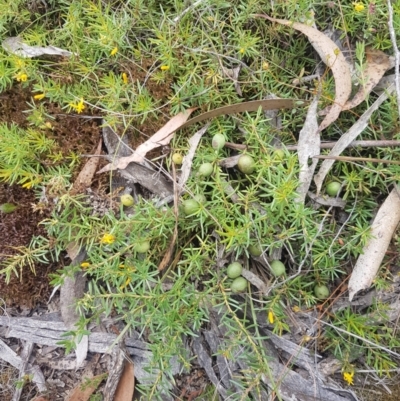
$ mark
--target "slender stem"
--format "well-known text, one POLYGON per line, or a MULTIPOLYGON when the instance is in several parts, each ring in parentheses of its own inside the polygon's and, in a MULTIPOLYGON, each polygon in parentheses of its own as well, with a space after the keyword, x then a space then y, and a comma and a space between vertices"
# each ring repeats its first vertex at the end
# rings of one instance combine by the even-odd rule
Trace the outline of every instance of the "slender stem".
MULTIPOLYGON (((362 140, 358 141, 354 141, 350 143, 347 147, 388 147, 393 147, 400 146, 400 140, 362 140)), ((323 149, 331 149, 335 146, 337 142, 327 142, 325 143, 321 143, 320 148, 323 149)), ((287 145, 286 149, 293 151, 298 149, 298 145, 287 145)))
POLYGON ((394 52, 395 62, 395 82, 397 98, 399 117, 400 115, 400 75, 399 71, 400 57, 400 53, 397 44, 396 40, 396 36, 393 24, 393 10, 391 0, 387 0, 388 4, 388 11, 389 17, 388 26, 394 52))

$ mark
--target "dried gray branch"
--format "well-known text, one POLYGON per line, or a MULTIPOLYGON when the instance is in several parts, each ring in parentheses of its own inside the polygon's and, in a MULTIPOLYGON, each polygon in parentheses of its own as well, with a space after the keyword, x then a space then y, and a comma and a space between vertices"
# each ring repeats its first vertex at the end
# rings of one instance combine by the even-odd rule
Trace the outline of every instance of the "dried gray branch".
MULTIPOLYGON (((400 147, 400 140, 361 140, 359 141, 354 141, 348 144, 346 148, 361 147, 400 147)), ((326 142, 320 144, 320 149, 331 149, 336 146, 337 142, 326 142)), ((294 151, 298 150, 299 145, 289 145, 285 148, 290 151, 294 151)))
POLYGON ((0 358, 8 363, 17 369, 20 370, 26 369, 26 372, 29 371, 29 373, 33 375, 32 381, 36 384, 40 392, 44 392, 48 390, 45 383, 45 379, 42 372, 38 366, 33 366, 29 363, 25 365, 25 361, 20 357, 9 347, 0 339, 0 358))
MULTIPOLYGON (((0 326, 10 327, 5 337, 9 338, 13 337, 43 345, 63 347, 57 343, 63 339, 62 334, 69 330, 62 321, 48 321, 31 318, 24 318, 0 316, 0 326)), ((89 351, 99 353, 109 353, 111 345, 115 342, 117 336, 113 334, 96 332, 89 335, 89 351)), ((128 352, 132 355, 144 358, 151 358, 151 353, 148 349, 147 344, 143 341, 128 337, 125 340, 128 352)))
MULTIPOLYGON (((30 374, 29 370, 27 369, 30 356, 33 350, 34 344, 30 342, 25 342, 20 356, 22 363, 21 368, 20 366, 18 381, 19 381, 23 382, 23 378, 26 374, 30 374)), ((13 395, 12 401, 19 401, 20 398, 22 394, 23 387, 21 386, 17 386, 13 395)))
POLYGON ((400 75, 399 71, 400 57, 400 53, 397 44, 396 39, 396 35, 393 24, 393 6, 392 8, 391 0, 387 0, 388 6, 388 13, 389 15, 388 26, 394 52, 395 62, 395 82, 397 98, 398 110, 399 116, 400 118, 400 75))

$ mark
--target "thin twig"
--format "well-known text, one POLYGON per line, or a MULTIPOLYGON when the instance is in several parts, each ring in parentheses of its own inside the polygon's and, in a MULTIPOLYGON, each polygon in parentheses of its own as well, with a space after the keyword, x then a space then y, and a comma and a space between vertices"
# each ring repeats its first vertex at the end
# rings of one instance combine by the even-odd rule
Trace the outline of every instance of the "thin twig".
MULTIPOLYGON (((400 146, 400 140, 361 140, 359 141, 353 141, 346 147, 350 148, 355 147, 393 147, 400 146)), ((327 142, 325 143, 321 143, 320 146, 321 149, 332 149, 336 144, 336 142, 327 142)), ((298 149, 298 145, 289 145, 285 148, 290 151, 294 151, 298 149)))
POLYGON ((356 162, 363 161, 375 163, 391 164, 400 165, 400 161, 381 159, 374 158, 356 157, 335 156, 316 155, 311 158, 324 159, 329 159, 343 161, 350 161, 350 162, 354 161, 356 162))
POLYGON ((396 40, 396 36, 393 24, 393 10, 391 0, 388 0, 388 9, 389 17, 388 26, 394 52, 395 62, 395 84, 397 97, 398 111, 400 117, 400 75, 399 71, 400 57, 400 53, 397 44, 396 40))
POLYGON ((176 23, 187 13, 198 5, 202 2, 204 1, 202 0, 198 0, 197 2, 193 4, 186 8, 183 12, 173 19, 173 22, 176 23))

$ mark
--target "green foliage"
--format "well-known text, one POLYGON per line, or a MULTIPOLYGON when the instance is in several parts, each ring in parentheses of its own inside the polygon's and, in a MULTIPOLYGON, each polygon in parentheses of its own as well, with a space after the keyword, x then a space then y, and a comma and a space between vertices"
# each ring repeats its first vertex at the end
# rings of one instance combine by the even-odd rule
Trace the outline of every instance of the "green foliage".
MULTIPOLYGON (((214 119, 196 152, 190 177, 182 201, 197 199, 196 209, 187 217, 181 204, 178 218, 170 206, 159 207, 156 202, 142 199, 127 211, 122 207, 99 214, 86 195, 71 195, 69 179, 77 162, 61 156, 46 124, 48 102, 58 103, 65 113, 81 114, 90 111, 102 116, 114 127, 133 128, 148 135, 160 115, 172 115, 191 107, 198 107, 203 111, 245 100, 261 99, 270 94, 285 98, 310 99, 315 85, 296 87, 292 80, 314 73, 318 63, 306 38, 288 27, 253 18, 253 14, 266 13, 275 17, 314 23, 322 30, 332 25, 351 42, 358 41, 354 57, 360 86, 365 68, 365 52, 367 45, 386 51, 391 45, 386 25, 387 13, 385 0, 357 9, 354 3, 314 3, 307 0, 270 1, 240 0, 196 3, 186 14, 186 1, 165 2, 129 0, 123 2, 47 1, 45 9, 37 13, 23 1, 8 2, 0 0, 0 31, 4 37, 18 35, 30 45, 54 45, 74 52, 72 57, 60 59, 26 59, 0 51, 0 92, 14 86, 20 90, 32 90, 32 98, 27 111, 29 127, 24 129, 14 124, 0 124, 0 180, 56 194, 52 215, 42 222, 49 238, 34 238, 29 246, 4 261, 1 272, 9 280, 12 273, 22 276, 24 267, 35 268, 35 263, 61 259, 64 251, 73 242, 87 250, 87 259, 80 265, 66 267, 53 276, 53 285, 61 284, 66 277, 84 268, 90 288, 77 305, 82 317, 76 329, 67 333, 62 343, 70 352, 85 332, 85 323, 116 313, 131 328, 144 332, 154 356, 151 368, 159 369, 168 376, 172 357, 176 357, 187 369, 190 365, 183 346, 184 335, 191 336, 207 321, 210 305, 220 309, 228 334, 223 354, 231 359, 240 358, 249 368, 234 382, 246 394, 260 392, 263 375, 269 374, 268 359, 264 353, 263 338, 247 316, 265 315, 275 333, 282 334, 291 330, 285 305, 309 308, 319 303, 314 293, 315 286, 327 286, 332 293, 337 282, 345 278, 353 259, 359 255, 370 236, 369 228, 381 195, 400 177, 400 166, 336 162, 328 180, 344 183, 340 195, 348 202, 340 219, 332 208, 317 208, 297 203, 299 167, 296 153, 273 148, 278 135, 284 146, 295 141, 304 123, 306 108, 298 108, 280 113, 282 128, 276 129, 262 111, 214 119), (286 271, 284 277, 274 277, 269 270, 262 272, 269 282, 269 292, 243 304, 231 296, 230 283, 219 261, 223 258, 230 262, 238 259, 248 268, 250 246, 261 249, 263 257, 271 258, 275 251, 282 250, 286 271), (247 145, 245 153, 255 161, 252 174, 243 174, 236 168, 221 168, 220 161, 236 154, 226 147, 214 149, 211 140, 217 133, 228 141, 247 145), (177 224, 178 236, 171 265, 161 275, 158 270, 177 224), (239 65, 241 69, 238 80, 243 96, 238 95, 230 71, 239 65), (195 174, 204 163, 211 163, 211 174, 195 174), (147 252, 138 252, 138 243, 151 245, 147 252), (57 167, 51 167, 53 161, 63 162, 57 167)), ((345 364, 366 345, 362 339, 391 348, 399 345, 389 326, 346 310, 331 318, 332 325, 346 332, 356 332, 359 338, 330 329, 325 334, 330 348, 345 364)), ((396 100, 394 96, 377 110, 359 139, 399 138, 396 100)), ((352 111, 348 112, 324 133, 324 140, 335 140, 352 125, 369 104, 368 100, 352 111)), ((368 345, 364 355, 380 374, 395 364, 386 354, 368 345)), ((184 156, 189 146, 187 139, 197 127, 176 136, 171 146, 184 156)), ((398 160, 398 149, 374 149, 374 157, 389 160, 398 160)), ((327 70, 323 85, 323 99, 332 99, 334 84, 327 70)), ((160 374, 152 387, 143 389, 149 399, 156 399, 162 379, 160 374)), ((368 152, 357 148, 346 151, 348 156, 365 156, 368 152)), ((395 30, 400 33, 399 6, 395 5, 395 30)), ((381 312, 382 305, 374 305, 370 314, 381 312)), ((386 276, 377 278, 377 285, 383 287, 386 276)))
POLYGON ((336 357, 344 361, 351 359, 353 360, 362 355, 364 355, 367 365, 373 367, 380 376, 389 370, 397 366, 385 349, 393 350, 400 346, 400 340, 397 336, 393 335, 395 329, 383 323, 388 319, 385 313, 385 305, 381 304, 377 304, 371 309, 370 313, 363 315, 353 313, 348 307, 335 315, 333 321, 335 327, 329 327, 326 331, 325 336, 328 341, 327 349, 332 349, 336 357), (335 329, 336 327, 343 330, 339 335, 335 329))

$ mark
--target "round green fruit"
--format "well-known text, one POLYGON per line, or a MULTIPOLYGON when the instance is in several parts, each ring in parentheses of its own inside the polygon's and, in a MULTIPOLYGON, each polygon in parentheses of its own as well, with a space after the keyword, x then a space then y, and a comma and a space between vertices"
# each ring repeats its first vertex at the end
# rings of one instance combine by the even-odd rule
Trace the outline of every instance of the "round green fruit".
POLYGON ((144 241, 137 243, 134 247, 134 251, 136 251, 138 253, 146 253, 150 248, 150 242, 148 241, 144 241))
POLYGON ((200 205, 199 202, 194 199, 188 199, 183 202, 183 209, 184 213, 186 216, 191 215, 195 213, 200 209, 200 205))
POLYGON ((247 155, 243 155, 239 158, 238 163, 238 167, 241 172, 245 174, 250 174, 254 172, 255 168, 255 162, 253 158, 251 156, 247 155))
POLYGON ((243 269, 241 264, 238 262, 234 262, 227 266, 227 276, 230 278, 234 279, 240 276, 242 272, 243 269))
POLYGON ((198 171, 198 175, 200 175, 204 177, 206 177, 210 176, 213 172, 213 165, 210 163, 204 163, 199 167, 198 171))
POLYGON ((285 274, 285 266, 281 261, 277 260, 273 260, 270 264, 272 274, 276 277, 278 277, 285 274))
POLYGON ((281 149, 275 149, 274 152, 274 159, 278 161, 283 161, 285 157, 285 152, 281 149))
POLYGON ((341 185, 339 182, 330 182, 326 187, 326 193, 330 196, 334 197, 338 195, 339 191, 340 191, 341 185))
POLYGON ((179 153, 174 153, 172 156, 172 160, 174 164, 179 165, 181 165, 183 162, 183 156, 179 153))
POLYGON ((125 195, 121 195, 120 199, 123 206, 129 207, 133 205, 134 203, 134 199, 131 195, 127 194, 123 194, 125 195))
POLYGON ((203 204, 206 203, 206 197, 202 194, 198 194, 194 196, 194 200, 198 202, 199 204, 203 204))
POLYGON ((225 138, 223 134, 215 134, 213 137, 212 142, 212 146, 213 148, 218 150, 223 148, 226 142, 225 138))
POLYGON ((257 257, 261 256, 263 251, 259 245, 251 245, 248 247, 248 251, 251 256, 257 257))
POLYGON ((316 285, 314 289, 314 293, 317 298, 322 300, 328 298, 330 294, 330 292, 327 286, 325 285, 316 285))
POLYGON ((242 277, 237 277, 239 278, 234 279, 232 283, 231 284, 231 288, 232 292, 237 293, 245 291, 247 287, 247 283, 248 283, 246 279, 242 277))

